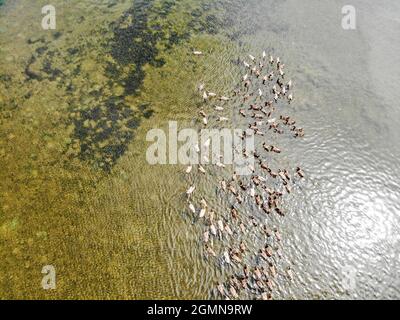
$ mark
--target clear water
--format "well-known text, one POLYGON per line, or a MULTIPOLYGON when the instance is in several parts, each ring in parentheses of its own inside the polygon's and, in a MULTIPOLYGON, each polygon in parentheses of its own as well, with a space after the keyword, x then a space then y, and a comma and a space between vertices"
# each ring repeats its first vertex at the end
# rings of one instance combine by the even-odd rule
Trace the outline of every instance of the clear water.
MULTIPOLYGON (((225 92, 235 85, 238 74, 236 59, 249 53, 258 54, 264 50, 280 56, 294 82, 296 99, 291 112, 308 133, 302 141, 284 140, 280 146, 286 151, 281 163, 289 166, 302 165, 308 178, 285 202, 287 216, 278 222, 283 238, 284 265, 291 265, 295 275, 292 283, 281 276, 274 296, 279 299, 400 298, 400 260, 399 112, 397 105, 400 97, 399 22, 400 5, 395 1, 353 1, 357 14, 357 30, 343 31, 341 24, 343 1, 229 1, 179 1, 174 6, 161 1, 54 1, 58 14, 58 34, 41 30, 40 1, 7 1, 0 9, 0 296, 8 298, 211 298, 214 284, 224 276, 216 265, 203 260, 200 226, 187 217, 183 195, 187 183, 180 167, 147 165, 145 135, 150 128, 166 126, 168 120, 177 120, 183 126, 194 126, 199 102, 195 92, 197 84, 204 80, 214 91, 225 92), (55 265, 58 276, 57 290, 48 292, 41 289, 41 267, 47 264, 55 265), (97 117, 96 108, 108 104, 117 114, 103 110, 101 116, 111 121, 111 134, 103 135, 104 123, 97 117), (128 39, 136 38, 150 42, 130 52, 128 39), (144 18, 145 24, 136 25, 139 35, 122 31, 134 22, 144 18), (168 35, 153 38, 148 27, 166 29, 168 35), (191 54, 194 47, 207 53, 203 60, 194 60, 191 54), (353 269, 355 287, 347 288, 348 275, 353 269), (43 79, 35 79, 30 71, 43 79)), ((218 172, 206 179, 196 178, 204 195, 214 190, 218 172)), ((213 194, 212 203, 218 206, 225 202, 213 194)))

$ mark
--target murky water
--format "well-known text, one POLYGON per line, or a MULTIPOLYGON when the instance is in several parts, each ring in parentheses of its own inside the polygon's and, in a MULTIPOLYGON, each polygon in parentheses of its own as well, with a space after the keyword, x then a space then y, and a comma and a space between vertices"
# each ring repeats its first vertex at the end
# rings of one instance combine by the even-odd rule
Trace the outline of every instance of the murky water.
MULTIPOLYGON (((47 3, 38 1, 5 1, 0 10, 0 298, 210 298, 215 281, 221 279, 221 271, 202 257, 201 228, 187 216, 183 194, 187 184, 181 166, 149 166, 145 158, 147 130, 155 127, 166 128, 168 120, 177 120, 182 127, 200 125, 194 120, 200 101, 195 88, 202 81, 215 91, 226 92, 236 83, 238 75, 237 58, 249 53, 258 54, 264 50, 280 56, 294 82, 296 99, 291 113, 306 130, 306 137, 299 142, 283 141, 285 166, 302 165, 308 178, 285 202, 287 216, 278 222, 283 237, 284 265, 291 265, 295 275, 293 282, 280 279, 275 298, 341 298, 400 298, 400 244, 399 129, 400 67, 398 49, 400 5, 395 1, 352 1, 357 10, 357 30, 347 31, 341 27, 343 1, 260 1, 197 0, 167 1, 52 1, 57 9, 57 31, 41 30, 40 8, 47 3), (57 269, 57 290, 49 292, 41 288, 42 266, 52 264, 57 269), (207 53, 200 59, 195 59, 191 54, 193 47, 207 53)), ((218 173, 200 182, 200 189, 205 193, 214 192, 218 173)), ((221 206, 224 200, 214 195, 213 205, 221 206)))

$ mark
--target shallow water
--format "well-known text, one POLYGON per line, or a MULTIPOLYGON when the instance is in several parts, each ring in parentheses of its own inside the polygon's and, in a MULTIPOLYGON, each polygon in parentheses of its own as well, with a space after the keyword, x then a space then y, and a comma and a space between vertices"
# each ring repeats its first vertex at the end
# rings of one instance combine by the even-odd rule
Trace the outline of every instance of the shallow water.
MULTIPOLYGON (((183 194, 187 183, 180 166, 148 166, 145 157, 147 131, 155 127, 166 128, 168 120, 177 120, 182 127, 199 125, 193 120, 200 102, 195 91, 199 82, 204 81, 213 91, 227 92, 238 80, 237 59, 249 53, 258 54, 265 49, 283 60, 295 85, 295 101, 291 113, 306 130, 306 137, 299 142, 283 141, 281 146, 285 153, 281 163, 293 167, 300 163, 308 178, 285 202, 287 216, 278 222, 284 241, 284 266, 291 265, 295 273, 293 283, 279 278, 276 298, 296 299, 399 298, 400 245, 399 128, 400 117, 397 108, 400 92, 398 47, 400 6, 394 1, 353 1, 357 11, 357 30, 347 32, 341 28, 341 9, 345 2, 295 1, 183 1, 159 1, 53 1, 57 11, 57 31, 43 31, 40 27, 42 1, 7 1, 0 9, 0 248, 0 298, 213 298, 211 287, 223 276, 215 264, 204 261, 199 243, 202 228, 187 216, 183 194), (41 267, 47 264, 55 265, 57 272, 57 290, 48 292, 41 289, 41 267), (201 59, 194 59, 190 53, 194 47, 206 53, 201 59), (355 276, 355 287, 346 287, 351 271, 355 276)), ((196 178, 204 194, 213 193, 215 207, 225 203, 213 192, 217 178, 216 174, 207 179, 196 178)))

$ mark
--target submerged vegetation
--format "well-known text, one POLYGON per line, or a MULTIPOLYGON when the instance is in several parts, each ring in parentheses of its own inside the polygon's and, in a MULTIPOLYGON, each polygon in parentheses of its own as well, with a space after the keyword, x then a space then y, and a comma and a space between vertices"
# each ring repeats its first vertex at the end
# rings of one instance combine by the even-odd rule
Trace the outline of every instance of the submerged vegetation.
MULTIPOLYGON (((26 81, 56 81, 57 85, 68 97, 68 119, 65 124, 73 126, 69 141, 66 145, 66 153, 69 158, 77 158, 88 162, 95 168, 99 168, 109 172, 118 160, 125 152, 143 118, 150 118, 154 112, 151 102, 142 100, 140 92, 146 74, 145 69, 149 67, 160 68, 166 64, 164 56, 174 48, 189 40, 194 35, 216 35, 223 23, 222 12, 218 1, 214 2, 204 1, 137 0, 117 19, 108 26, 95 31, 98 43, 80 37, 78 44, 63 51, 51 46, 52 41, 65 37, 62 32, 54 32, 51 39, 31 37, 27 41, 34 51, 28 61, 24 70, 26 81), (92 54, 97 50, 106 53, 103 55, 92 54), (91 61, 83 60, 82 56, 90 57, 91 61)), ((77 21, 82 22, 86 19, 82 15, 77 21)))
MULTIPOLYGON (((151 117, 154 112, 150 101, 143 101, 140 90, 143 84, 147 67, 160 68, 165 65, 165 54, 185 42, 195 35, 216 35, 223 32, 223 26, 233 26, 240 6, 247 5, 242 1, 235 2, 218 0, 208 1, 135 0, 116 20, 91 32, 96 40, 80 36, 77 41, 67 41, 70 45, 62 51, 54 43, 65 41, 68 36, 64 31, 53 32, 50 37, 40 36, 27 38, 27 44, 32 48, 32 53, 24 68, 25 81, 52 81, 68 96, 68 116, 63 125, 67 126, 71 136, 66 140, 65 153, 70 158, 75 158, 88 162, 91 166, 110 172, 115 163, 125 152, 143 118, 151 117)), ((75 22, 84 24, 86 17, 82 15, 75 18, 75 22)), ((9 101, 7 109, 14 104, 9 101)), ((231 33, 230 38, 238 36, 231 33)), ((33 93, 27 92, 27 98, 33 93)))
POLYGON ((143 117, 147 118, 154 114, 150 104, 146 102, 133 106, 128 102, 140 95, 140 89, 146 74, 144 69, 147 65, 158 69, 166 63, 161 54, 170 50, 175 46, 190 38, 191 34, 201 31, 215 33, 215 28, 208 29, 203 26, 210 25, 206 21, 215 16, 209 13, 211 8, 204 9, 204 1, 198 1, 195 9, 188 7, 187 2, 145 0, 138 0, 133 3, 132 7, 125 11, 121 18, 111 24, 112 36, 104 45, 111 57, 106 63, 104 74, 109 80, 106 84, 110 95, 106 94, 104 87, 94 93, 95 101, 81 110, 82 106, 74 107, 71 113, 75 127, 72 142, 80 158, 87 160, 93 164, 109 171, 119 157, 123 155, 134 136, 134 132, 143 117))
MULTIPOLYGON (((122 0, 110 8, 107 3, 92 6, 91 1, 73 0, 64 13, 68 20, 59 19, 57 31, 36 32, 37 17, 28 10, 18 13, 27 24, 12 26, 9 16, 1 16, 8 28, 0 34, 0 165, 7 170, 0 170, 0 292, 7 292, 0 297, 25 298, 99 298, 140 298, 207 297, 209 286, 194 279, 191 270, 196 259, 192 252, 181 254, 174 251, 174 266, 183 272, 173 276, 164 245, 179 239, 192 248, 190 240, 182 241, 184 234, 172 234, 176 229, 163 229, 165 224, 177 226, 177 230, 184 230, 184 222, 176 215, 177 191, 183 183, 179 177, 179 168, 149 167, 145 160, 145 136, 148 129, 164 125, 166 118, 189 122, 197 103, 193 92, 200 80, 212 82, 216 70, 231 59, 228 54, 230 44, 224 43, 216 32, 220 7, 207 5, 208 1, 136 1, 132 4, 122 0), (44 292, 40 286, 42 265, 54 264, 59 275, 56 291, 44 292), (208 55, 196 60, 192 54, 194 49, 202 50, 208 55), (149 284, 164 283, 155 292, 149 284), (163 279, 154 279, 154 274, 164 274, 163 279), (143 28, 134 31, 132 24, 143 28)), ((32 2, 32 12, 40 12, 39 4, 32 2)))

